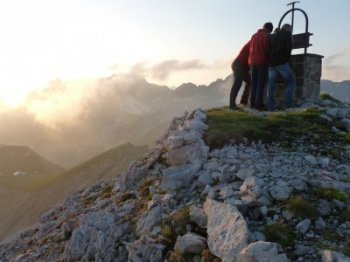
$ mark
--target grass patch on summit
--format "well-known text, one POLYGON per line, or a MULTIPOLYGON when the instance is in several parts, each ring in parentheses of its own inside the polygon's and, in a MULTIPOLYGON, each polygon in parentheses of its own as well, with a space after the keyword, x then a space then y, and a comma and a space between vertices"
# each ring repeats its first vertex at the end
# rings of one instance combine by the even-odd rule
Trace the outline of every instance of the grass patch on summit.
POLYGON ((240 143, 245 137, 250 141, 261 141, 265 143, 276 142, 289 149, 294 150, 295 141, 299 139, 300 144, 324 144, 330 141, 335 141, 344 144, 345 139, 334 134, 328 124, 321 121, 319 116, 322 111, 314 109, 310 109, 302 111, 290 111, 292 112, 282 111, 269 113, 263 116, 255 115, 249 112, 241 111, 233 111, 226 108, 220 108, 207 111, 209 128, 205 136, 206 142, 211 148, 220 148, 235 141, 240 143))

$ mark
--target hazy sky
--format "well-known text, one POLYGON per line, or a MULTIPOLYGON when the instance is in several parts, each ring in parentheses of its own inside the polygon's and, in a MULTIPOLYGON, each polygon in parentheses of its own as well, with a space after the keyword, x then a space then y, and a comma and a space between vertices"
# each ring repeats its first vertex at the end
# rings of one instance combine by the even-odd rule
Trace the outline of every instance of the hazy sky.
MULTIPOLYGON (((130 73, 144 76, 150 81, 175 86, 185 82, 193 82, 197 84, 206 84, 219 78, 223 78, 231 73, 230 64, 241 47, 264 22, 271 21, 276 26, 282 14, 290 8, 285 5, 291 1, 278 0, 98 0, 0 0, 0 102, 15 103, 21 101, 27 93, 35 89, 44 88, 52 79, 92 78, 110 75, 114 73, 130 73)), ((303 0, 296 6, 305 10, 309 17, 309 31, 314 34, 311 38, 312 46, 308 52, 324 55, 323 66, 323 78, 338 81, 350 78, 350 36, 348 32, 350 5, 350 0, 303 0)), ((305 24, 302 15, 296 14, 296 33, 304 31, 305 24)))

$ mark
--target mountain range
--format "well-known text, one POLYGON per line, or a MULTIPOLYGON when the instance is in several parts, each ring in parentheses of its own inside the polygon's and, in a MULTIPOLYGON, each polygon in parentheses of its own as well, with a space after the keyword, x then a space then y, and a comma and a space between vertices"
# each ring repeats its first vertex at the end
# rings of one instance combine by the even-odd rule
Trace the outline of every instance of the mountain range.
POLYGON ((96 183, 102 179, 108 180, 117 176, 129 165, 132 160, 137 160, 149 150, 146 146, 134 146, 130 144, 125 144, 114 148, 81 163, 73 168, 66 170, 55 165, 46 160, 32 150, 27 147, 19 146, 8 146, 2 145, 0 148, 0 172, 4 175, 0 175, 0 241, 15 232, 36 223, 40 215, 57 204, 60 201, 72 194, 96 183), (23 173, 20 175, 14 175, 19 171, 23 173))
MULTIPOLYGON (((350 185, 350 144, 350 105, 336 100, 328 96, 322 96, 320 101, 304 103, 299 107, 281 111, 263 112, 244 107, 233 110, 222 108, 203 110, 199 109, 173 118, 164 136, 160 137, 155 147, 138 161, 133 161, 131 165, 118 175, 119 161, 109 161, 110 156, 124 156, 128 148, 121 148, 107 152, 68 172, 65 179, 75 174, 85 180, 100 171, 113 177, 76 192, 41 216, 38 223, 8 240, 0 243, 0 260, 7 261, 173 261, 247 261, 256 262, 277 261, 281 262, 296 261, 350 261, 350 203, 349 199, 350 185)), ((77 179, 74 183, 77 189, 80 184, 77 179)))

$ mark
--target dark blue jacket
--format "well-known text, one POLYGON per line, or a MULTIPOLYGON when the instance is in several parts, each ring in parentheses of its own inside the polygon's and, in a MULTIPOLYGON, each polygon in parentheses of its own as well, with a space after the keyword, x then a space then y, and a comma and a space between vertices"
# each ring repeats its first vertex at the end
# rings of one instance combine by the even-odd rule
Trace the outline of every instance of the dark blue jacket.
POLYGON ((270 57, 269 66, 276 66, 284 64, 289 62, 290 60, 292 48, 292 38, 291 33, 283 29, 282 29, 271 35, 270 42, 270 57))

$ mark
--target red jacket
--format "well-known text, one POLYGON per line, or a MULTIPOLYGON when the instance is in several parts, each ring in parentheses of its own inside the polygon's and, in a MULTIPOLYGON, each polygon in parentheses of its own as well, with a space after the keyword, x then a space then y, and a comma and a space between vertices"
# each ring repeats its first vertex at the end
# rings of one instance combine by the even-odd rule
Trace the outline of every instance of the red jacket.
POLYGON ((246 43, 240 51, 238 55, 234 61, 236 61, 240 62, 243 66, 248 67, 249 67, 248 60, 250 48, 250 41, 246 43))
POLYGON ((270 34, 268 30, 264 29, 259 29, 252 37, 250 43, 251 41, 250 48, 250 52, 248 60, 249 65, 251 66, 268 65, 269 59, 269 36, 270 34))

